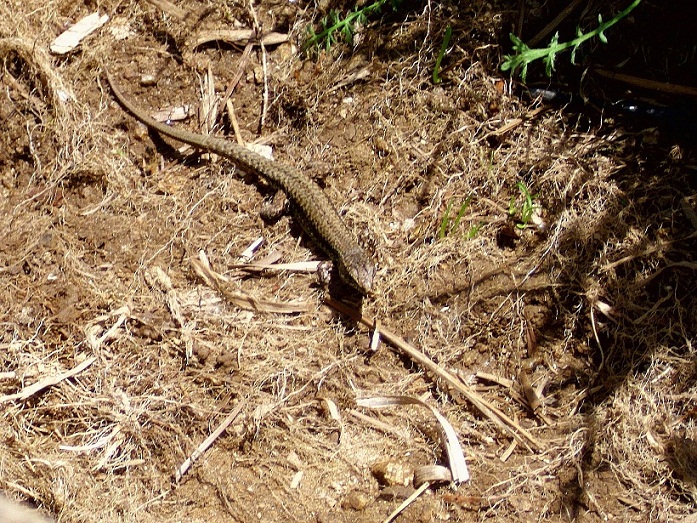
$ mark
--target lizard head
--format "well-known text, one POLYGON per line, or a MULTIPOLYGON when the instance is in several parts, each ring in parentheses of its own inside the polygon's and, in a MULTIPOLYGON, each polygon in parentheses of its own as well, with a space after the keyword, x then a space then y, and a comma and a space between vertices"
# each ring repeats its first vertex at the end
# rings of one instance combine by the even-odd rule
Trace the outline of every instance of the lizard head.
POLYGON ((359 247, 352 251, 344 254, 339 261, 339 271, 343 279, 358 291, 365 295, 371 295, 376 269, 375 265, 369 256, 366 255, 359 247))

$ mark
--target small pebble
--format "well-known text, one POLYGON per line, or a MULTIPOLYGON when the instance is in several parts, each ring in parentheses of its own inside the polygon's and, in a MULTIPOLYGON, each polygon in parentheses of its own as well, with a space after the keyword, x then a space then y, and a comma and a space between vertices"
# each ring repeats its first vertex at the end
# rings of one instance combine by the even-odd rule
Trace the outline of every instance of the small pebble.
POLYGON ((156 85, 157 81, 156 77, 154 75, 148 74, 143 74, 141 77, 140 82, 141 86, 147 87, 156 85))
POLYGON ((352 491, 344 498, 341 504, 343 509, 351 509, 357 511, 363 510, 368 504, 370 500, 368 496, 364 493, 359 491, 352 491))
POLYGON ((385 486, 402 485, 406 486, 412 483, 414 475, 414 469, 407 463, 391 460, 376 463, 371 467, 371 471, 380 484, 385 486))

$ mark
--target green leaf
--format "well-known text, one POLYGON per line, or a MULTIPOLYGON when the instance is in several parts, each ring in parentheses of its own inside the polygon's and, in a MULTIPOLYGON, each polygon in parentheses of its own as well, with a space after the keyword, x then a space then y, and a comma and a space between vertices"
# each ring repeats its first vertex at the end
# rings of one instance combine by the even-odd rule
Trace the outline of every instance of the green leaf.
POLYGON ((571 62, 575 64, 576 54, 581 44, 590 39, 596 37, 603 43, 607 44, 606 30, 613 26, 626 16, 641 3, 641 0, 633 0, 631 4, 605 23, 601 14, 598 15, 598 27, 585 34, 579 26, 576 27, 576 38, 570 41, 559 43, 559 33, 555 34, 546 48, 532 49, 514 35, 510 34, 514 54, 504 56, 504 60, 500 67, 502 71, 510 71, 512 75, 519 70, 522 81, 526 81, 527 68, 529 64, 541 59, 545 65, 546 74, 550 76, 555 67, 556 54, 571 48, 571 62))
POLYGON ((450 214, 452 207, 453 203, 451 199, 447 206, 439 227, 438 236, 439 239, 443 239, 446 236, 450 222, 450 214))
POLYGON ((579 45, 575 45, 572 49, 570 58, 570 62, 575 65, 576 63, 576 53, 579 47, 579 45))
POLYGON ((547 56, 544 60, 545 66, 545 71, 547 76, 550 77, 552 72, 554 69, 554 64, 555 54, 553 53, 547 56))
POLYGON ((442 60, 449 45, 452 35, 452 27, 449 23, 445 30, 445 32, 439 53, 437 57, 432 75, 432 80, 434 84, 439 84, 443 81, 440 77, 441 66, 442 60))
MULTIPOLYGON (((338 41, 336 34, 340 35, 341 39, 350 44, 353 42, 356 24, 365 25, 369 15, 380 12, 384 5, 386 5, 390 0, 375 0, 373 3, 363 7, 355 6, 345 17, 338 11, 333 9, 324 17, 320 20, 319 25, 322 29, 318 34, 313 31, 306 41, 303 47, 307 50, 324 46, 327 50, 338 41)), ((391 0, 391 6, 395 9, 401 4, 403 0, 391 0)))

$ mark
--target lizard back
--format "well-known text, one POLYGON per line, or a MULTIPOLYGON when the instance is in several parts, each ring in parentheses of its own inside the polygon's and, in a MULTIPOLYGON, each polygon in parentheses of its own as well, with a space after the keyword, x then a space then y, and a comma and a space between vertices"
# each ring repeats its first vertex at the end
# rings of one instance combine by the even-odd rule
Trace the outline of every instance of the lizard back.
POLYGON ((242 170, 258 175, 286 194, 291 206, 304 229, 333 260, 336 264, 342 279, 365 295, 371 293, 375 272, 375 266, 371 258, 365 253, 341 219, 331 201, 317 184, 296 168, 270 160, 236 143, 218 137, 208 136, 169 126, 155 120, 125 97, 117 87, 110 74, 106 71, 106 78, 116 98, 122 106, 143 124, 161 134, 200 149, 215 153, 226 158, 242 170))

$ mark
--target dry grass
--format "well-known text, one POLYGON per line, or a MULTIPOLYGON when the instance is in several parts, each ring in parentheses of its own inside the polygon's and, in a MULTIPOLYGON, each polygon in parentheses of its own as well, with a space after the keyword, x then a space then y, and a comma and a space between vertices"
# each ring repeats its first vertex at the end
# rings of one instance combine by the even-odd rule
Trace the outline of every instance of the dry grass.
MULTIPOLYGON (((270 108, 262 137, 273 143, 276 158, 309 169, 378 261, 379 291, 363 303, 364 313, 407 339, 543 442, 540 453, 511 444, 511 438, 425 370, 385 348, 370 353, 366 330, 326 308, 311 276, 287 273, 245 277, 234 267, 241 252, 260 234, 267 239, 258 257, 279 252, 285 262, 320 256, 289 218, 267 226, 256 215, 263 201, 253 180, 231 175, 223 162, 200 164, 150 140, 113 102, 98 80, 103 60, 144 107, 161 108, 197 100, 195 73, 211 68, 222 86, 235 75, 236 52, 228 48, 189 49, 186 44, 195 33, 251 17, 245 7, 218 7, 195 23, 177 21, 149 3, 108 4, 111 21, 78 52, 62 60, 41 53, 65 22, 89 14, 73 3, 10 2, 0 7, 0 51, 3 61, 1 112, 7 117, 0 157, 2 187, 0 280, 3 328, 0 334, 0 490, 35 504, 61 521, 382 521, 400 502, 382 499, 370 466, 390 458, 424 466, 443 460, 430 420, 413 409, 385 411, 374 425, 348 415, 359 395, 411 395, 437 406, 459 432, 473 479, 456 490, 436 488, 400 515, 403 521, 570 520, 677 521, 694 513, 697 494, 694 253, 694 158, 690 144, 677 140, 672 151, 618 125, 589 123, 557 108, 542 112, 501 134, 496 132, 530 108, 502 89, 495 69, 501 53, 494 39, 512 14, 476 1, 465 11, 456 3, 426 4, 426 14, 401 13, 365 30, 354 56, 322 55, 316 63, 302 62, 289 44, 268 49, 270 108), (235 307, 196 274, 199 251, 205 252, 215 271, 230 277, 226 289, 277 302, 303 304, 305 312, 272 315, 235 307), (545 228, 516 230, 507 213, 520 180, 536 195, 545 228), (443 86, 430 85, 430 69, 448 21, 458 39, 443 86), (174 472, 238 405, 241 413, 178 483, 174 472), (446 208, 471 201, 457 230, 437 237, 446 208), (480 370, 512 381, 512 388, 474 379, 480 370), (144 73, 157 75, 157 88, 137 85, 144 73), (529 409, 529 392, 537 393, 541 407, 529 409), (182 64, 170 58, 175 49, 182 49, 182 64), (346 500, 369 499, 366 508, 346 500), (342 415, 332 416, 330 401, 342 415)), ((261 111, 260 55, 254 55, 233 100, 245 140, 254 139, 261 111)), ((263 1, 256 12, 265 28, 290 26, 297 36, 311 13, 263 1)))

